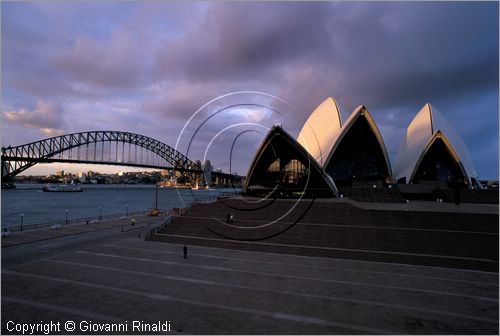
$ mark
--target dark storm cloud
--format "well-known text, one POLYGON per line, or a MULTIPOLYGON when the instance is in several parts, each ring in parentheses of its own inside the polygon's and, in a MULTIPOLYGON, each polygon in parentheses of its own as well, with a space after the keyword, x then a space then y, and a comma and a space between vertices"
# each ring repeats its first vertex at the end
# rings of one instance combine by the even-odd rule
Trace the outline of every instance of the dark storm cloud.
MULTIPOLYGON (((64 3, 62 8, 52 4, 2 4, 2 78, 4 101, 9 111, 28 110, 40 100, 61 102, 68 119, 82 120, 79 126, 99 129, 105 125, 145 133, 173 145, 183 125, 199 107, 211 99, 232 91, 251 90, 266 92, 283 98, 295 107, 279 107, 286 115, 286 129, 296 135, 312 110, 328 96, 336 98, 341 108, 344 121, 357 105, 365 104, 378 124, 393 160, 406 126, 425 103, 431 102, 458 128, 470 150, 480 175, 498 176, 498 148, 498 131, 498 2, 351 2, 245 2, 135 3, 64 3)), ((201 142, 206 142, 220 125, 208 124, 200 134, 201 142)), ((226 105, 234 103, 236 99, 220 102, 203 112, 201 118, 226 105)), ((272 105, 277 103, 247 96, 239 98, 239 102, 262 102, 272 105)), ((240 142, 241 151, 254 152, 252 142, 240 142)), ((261 120, 270 126, 283 120, 268 118, 261 120)), ((242 122, 251 118, 239 115, 242 122)))
MULTIPOLYGON (((475 7, 472 3, 450 4, 443 3, 433 4, 419 4, 413 3, 394 13, 388 14, 388 21, 397 16, 395 27, 390 28, 391 23, 385 28, 386 38, 377 35, 372 39, 371 48, 366 50, 367 57, 363 63, 359 54, 353 55, 354 64, 350 83, 345 87, 353 87, 357 82, 362 97, 380 106, 403 105, 422 102, 423 99, 452 99, 463 94, 475 95, 484 90, 498 87, 498 33, 496 28, 498 24, 498 15, 494 4, 481 4, 475 7)), ((352 36, 357 40, 370 40, 371 34, 361 31, 360 35, 352 36)))
POLYGON ((266 80, 271 78, 288 60, 305 55, 303 50, 317 50, 319 46, 328 42, 325 26, 330 3, 317 3, 312 6, 307 4, 263 3, 215 3, 207 11, 203 17, 189 25, 187 30, 180 38, 165 45, 164 49, 158 54, 157 65, 161 76, 178 76, 194 81, 231 80, 248 78, 266 80))
POLYGON ((473 4, 439 3, 412 3, 403 5, 382 3, 345 4, 331 3, 239 3, 235 4, 219 3, 213 5, 201 19, 194 24, 177 40, 167 44, 156 60, 161 77, 173 78, 180 77, 195 82, 210 82, 223 80, 241 81, 246 78, 275 81, 283 81, 301 75, 303 66, 314 69, 307 82, 302 81, 293 87, 297 92, 302 91, 299 85, 309 85, 315 81, 323 85, 314 90, 344 97, 351 108, 364 102, 385 106, 421 102, 424 97, 438 98, 460 92, 472 92, 497 85, 498 35, 496 28, 498 17, 494 3, 473 4))

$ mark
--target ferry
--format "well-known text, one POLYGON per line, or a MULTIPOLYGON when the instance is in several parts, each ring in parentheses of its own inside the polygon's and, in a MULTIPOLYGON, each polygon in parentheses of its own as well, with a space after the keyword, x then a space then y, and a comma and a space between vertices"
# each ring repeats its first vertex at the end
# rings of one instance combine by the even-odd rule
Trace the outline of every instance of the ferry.
POLYGON ((44 192, 82 192, 83 190, 79 184, 75 184, 71 183, 72 184, 64 184, 54 185, 48 184, 41 190, 44 192))
POLYGON ((16 187, 14 183, 12 182, 3 182, 1 185, 1 189, 16 189, 16 187))

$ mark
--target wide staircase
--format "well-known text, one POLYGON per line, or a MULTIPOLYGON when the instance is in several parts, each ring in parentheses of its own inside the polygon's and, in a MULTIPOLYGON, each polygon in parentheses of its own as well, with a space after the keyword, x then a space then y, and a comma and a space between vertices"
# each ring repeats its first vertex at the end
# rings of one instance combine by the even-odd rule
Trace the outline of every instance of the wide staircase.
POLYGON ((391 185, 391 187, 384 187, 373 185, 375 186, 364 186, 342 187, 339 188, 339 193, 354 200, 361 202, 367 202, 390 203, 404 203, 405 199, 401 193, 397 185, 391 185))
POLYGON ((194 205, 181 216, 176 218, 157 232, 149 236, 149 240, 192 245, 200 245, 213 247, 336 258, 358 259, 371 261, 404 263, 494 271, 498 271, 498 215, 457 213, 418 212, 383 210, 363 210, 345 202, 322 200, 267 200, 261 201, 254 199, 223 199, 214 203, 194 205), (233 216, 232 222, 227 220, 229 214, 233 216))
POLYGON ((466 190, 462 191, 461 198, 462 198, 462 202, 467 203, 471 203, 494 204, 499 204, 499 190, 491 190, 466 190))
MULTIPOLYGON (((459 203, 484 204, 499 204, 499 190, 488 190, 466 189, 460 189, 459 203)), ((404 198, 410 199, 434 201, 440 198, 443 202, 450 203, 456 203, 456 196, 454 188, 442 187, 437 187, 428 192, 421 193, 417 192, 401 193, 404 198)))

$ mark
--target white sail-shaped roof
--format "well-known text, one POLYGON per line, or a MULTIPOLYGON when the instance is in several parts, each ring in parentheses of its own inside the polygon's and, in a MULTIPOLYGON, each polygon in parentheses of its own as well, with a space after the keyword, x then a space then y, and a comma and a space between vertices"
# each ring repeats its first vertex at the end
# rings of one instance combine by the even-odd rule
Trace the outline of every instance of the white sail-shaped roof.
POLYGON ((459 134, 440 112, 429 104, 425 104, 423 108, 416 115, 408 127, 406 134, 401 143, 397 156, 394 172, 394 176, 396 180, 406 177, 406 182, 410 183, 416 171, 421 160, 436 138, 442 138, 450 151, 464 171, 470 185, 472 178, 478 178, 468 151, 462 139, 459 134))
POLYGON ((314 110, 304 125, 298 136, 297 140, 319 164, 322 168, 325 164, 327 158, 333 147, 335 142, 341 131, 341 120, 340 111, 336 102, 333 98, 328 97, 314 110))
MULTIPOLYGON (((255 175, 262 174, 260 163, 263 161, 268 170, 276 163, 272 168, 279 172, 282 169, 280 165, 280 157, 284 156, 289 158, 293 157, 293 161, 300 161, 309 170, 307 181, 302 192, 304 192, 310 188, 318 194, 322 191, 328 190, 333 195, 338 197, 338 191, 334 182, 304 147, 299 144, 297 140, 290 135, 279 126, 274 126, 268 133, 256 153, 249 168, 243 189, 246 194, 252 185, 255 175), (272 153, 271 160, 276 160, 270 166, 268 153, 272 153)), ((278 182, 266 176, 267 181, 276 189, 279 185, 278 182)))
POLYGON ((335 142, 330 151, 324 166, 326 168, 333 155, 335 151, 358 118, 363 117, 366 119, 377 140, 380 147, 382 151, 387 169, 390 176, 389 177, 392 181, 392 172, 389 158, 387 150, 384 142, 380 132, 373 118, 367 109, 364 105, 360 105, 354 110, 343 125, 340 134, 336 137, 335 142))

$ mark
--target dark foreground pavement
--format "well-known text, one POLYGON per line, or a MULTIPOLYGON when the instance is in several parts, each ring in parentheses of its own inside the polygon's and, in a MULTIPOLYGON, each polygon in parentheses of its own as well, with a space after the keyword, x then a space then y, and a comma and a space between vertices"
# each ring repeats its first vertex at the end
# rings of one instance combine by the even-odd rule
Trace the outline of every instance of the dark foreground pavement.
POLYGON ((183 243, 143 241, 146 228, 122 233, 117 227, 106 234, 88 233, 2 248, 2 334, 13 334, 10 330, 28 323, 44 323, 55 334, 117 334, 105 328, 121 328, 123 334, 143 333, 210 334, 498 334, 498 272, 461 268, 459 264, 445 267, 344 258, 242 250, 188 244, 188 259, 182 258, 183 243), (171 330, 155 332, 155 326, 171 330), (142 330, 133 329, 134 325, 142 330))

